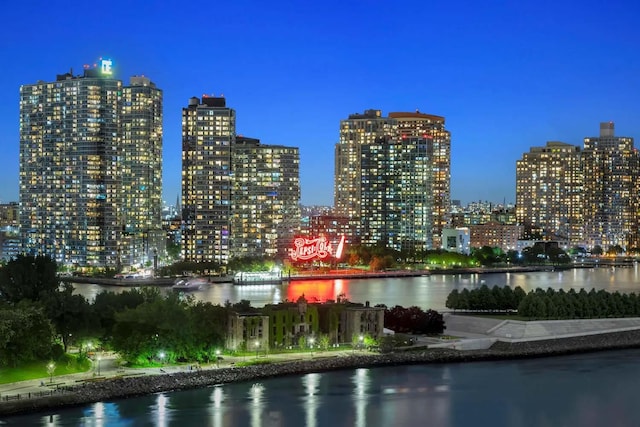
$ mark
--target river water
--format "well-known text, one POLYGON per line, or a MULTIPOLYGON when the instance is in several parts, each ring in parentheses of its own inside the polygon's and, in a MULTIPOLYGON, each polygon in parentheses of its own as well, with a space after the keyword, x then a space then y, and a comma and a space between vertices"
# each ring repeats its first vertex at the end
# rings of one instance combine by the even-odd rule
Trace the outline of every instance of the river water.
MULTIPOLYGON (((453 275, 433 274, 428 276, 404 278, 347 279, 325 280, 293 281, 288 284, 276 285, 251 285, 235 286, 229 283, 219 284, 212 284, 203 289, 191 292, 195 298, 221 305, 228 301, 234 303, 244 299, 249 300, 254 307, 261 307, 267 304, 280 302, 286 299, 295 300, 303 294, 308 301, 324 301, 337 298, 342 293, 351 301, 363 303, 368 300, 371 305, 382 304, 389 306, 416 306, 426 309, 445 310, 446 298, 453 289, 461 290, 466 287, 472 289, 483 285, 521 287, 527 292, 538 287, 558 289, 604 289, 611 292, 640 292, 640 269, 636 263, 633 267, 570 269, 569 270, 520 273, 472 274, 459 274, 453 275)), ((85 284, 75 284, 76 291, 91 300, 98 292, 105 290, 120 292, 128 288, 85 284)), ((171 288, 161 288, 168 292, 171 288)))
POLYGON ((256 383, 237 383, 187 391, 164 393, 129 399, 103 402, 44 414, 19 416, 0 421, 0 425, 17 426, 172 426, 322 427, 433 426, 440 427, 474 426, 511 427, 530 426, 553 427, 640 426, 638 382, 640 375, 640 349, 608 352, 526 360, 390 367, 341 371, 271 379, 256 383))

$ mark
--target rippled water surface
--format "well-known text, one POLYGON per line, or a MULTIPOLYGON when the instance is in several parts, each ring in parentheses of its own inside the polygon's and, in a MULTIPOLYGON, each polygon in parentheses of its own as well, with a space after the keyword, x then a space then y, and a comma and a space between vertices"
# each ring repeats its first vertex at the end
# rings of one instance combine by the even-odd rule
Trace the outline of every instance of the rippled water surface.
POLYGON ((569 426, 640 426, 640 397, 637 391, 640 374, 640 350, 619 351, 527 360, 360 369, 271 379, 256 383, 240 383, 195 390, 159 394, 117 401, 102 402, 84 407, 57 411, 52 413, 9 418, 2 425, 15 426, 244 426, 305 426, 310 427, 367 426, 569 426))
MULTIPOLYGON (((277 303, 285 299, 295 300, 303 294, 310 301, 319 300, 336 299, 338 295, 345 294, 348 299, 355 302, 370 301, 371 305, 379 304, 409 306, 416 305, 424 309, 430 308, 438 310, 444 309, 447 296, 454 289, 475 288, 485 284, 489 286, 520 286, 526 291, 539 287, 559 289, 605 289, 609 291, 630 292, 640 292, 640 270, 637 265, 633 267, 617 268, 575 269, 563 271, 547 272, 484 274, 434 275, 410 278, 348 279, 299 281, 281 285, 258 285, 236 286, 229 284, 212 284, 199 291, 192 292, 195 298, 221 305, 227 301, 237 302, 243 299, 251 301, 253 306, 260 307, 270 303, 277 303)), ((127 288, 80 284, 76 284, 76 291, 91 299, 100 291, 105 290, 120 292, 127 288)), ((168 293, 172 290, 165 288, 168 293)))

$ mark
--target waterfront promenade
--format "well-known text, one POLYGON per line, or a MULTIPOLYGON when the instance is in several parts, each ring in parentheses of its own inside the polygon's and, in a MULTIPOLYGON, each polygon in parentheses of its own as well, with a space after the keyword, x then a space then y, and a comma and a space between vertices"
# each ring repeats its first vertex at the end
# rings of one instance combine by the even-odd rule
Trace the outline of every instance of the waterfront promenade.
POLYGON ((537 321, 527 322, 445 314, 447 339, 417 336, 414 344, 391 353, 379 354, 349 349, 329 352, 273 354, 268 355, 269 364, 235 367, 239 361, 259 360, 259 356, 225 357, 220 365, 214 364, 196 368, 192 366, 168 366, 160 368, 128 369, 119 367, 114 355, 106 355, 101 361, 99 373, 94 370, 90 372, 0 385, 0 415, 28 412, 164 391, 203 387, 223 383, 254 380, 283 375, 297 375, 311 372, 404 364, 460 362, 560 355, 577 352, 640 347, 640 318, 570 320, 562 321, 537 321), (43 391, 50 396, 38 397, 43 391))

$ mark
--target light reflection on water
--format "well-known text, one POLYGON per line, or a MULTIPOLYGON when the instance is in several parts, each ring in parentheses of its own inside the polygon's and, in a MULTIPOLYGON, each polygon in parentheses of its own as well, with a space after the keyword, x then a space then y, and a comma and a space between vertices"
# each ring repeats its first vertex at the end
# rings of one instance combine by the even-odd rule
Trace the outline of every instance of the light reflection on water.
POLYGON ((320 404, 320 399, 318 396, 319 392, 320 374, 316 373, 312 373, 304 376, 302 379, 306 394, 303 400, 305 408, 305 419, 307 427, 317 427, 317 415, 316 413, 320 404))
MULTIPOLYGON (((236 286, 229 283, 212 284, 201 290, 190 292, 196 299, 222 305, 229 301, 233 303, 248 299, 254 307, 261 307, 266 304, 277 303, 286 299, 294 301, 303 294, 308 301, 325 301, 329 299, 337 299, 342 293, 351 301, 363 303, 368 300, 372 305, 383 304, 390 306, 400 305, 406 307, 415 305, 425 309, 429 308, 440 310, 445 308, 446 298, 453 289, 476 288, 486 284, 488 287, 499 286, 521 287, 527 292, 538 287, 569 290, 590 289, 625 292, 640 292, 640 276, 638 265, 634 263, 633 267, 574 269, 562 271, 551 271, 524 273, 468 274, 447 275, 435 274, 428 276, 404 278, 349 279, 293 281, 288 284, 236 286)), ((128 288, 85 284, 75 284, 77 292, 92 300, 103 290, 121 292, 128 288)), ((174 292, 169 288, 160 288, 165 292, 174 292)))
POLYGON ((599 353, 527 360, 406 366, 341 371, 268 379, 258 384, 246 383, 228 384, 197 390, 164 393, 90 405, 84 408, 68 408, 51 414, 10 417, 0 421, 0 425, 15 426, 202 426, 279 427, 298 426, 316 427, 323 426, 405 426, 428 425, 450 427, 475 425, 508 426, 640 426, 640 397, 637 392, 637 379, 640 375, 640 349, 599 353))
POLYGON ((213 427, 223 427, 224 413, 224 409, 223 405, 224 401, 224 388, 219 386, 215 386, 211 394, 211 404, 209 405, 211 418, 213 427))

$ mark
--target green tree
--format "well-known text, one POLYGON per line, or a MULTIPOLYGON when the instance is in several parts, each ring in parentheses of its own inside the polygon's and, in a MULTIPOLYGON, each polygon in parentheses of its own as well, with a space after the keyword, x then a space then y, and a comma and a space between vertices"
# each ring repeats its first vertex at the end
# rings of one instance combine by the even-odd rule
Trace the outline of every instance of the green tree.
POLYGON ((42 256, 19 255, 17 257, 9 261, 4 267, 0 268, 0 297, 6 301, 13 304, 17 303, 22 300, 38 301, 46 296, 56 292, 60 282, 57 276, 57 265, 49 256, 42 256))
POLYGON ((330 341, 329 335, 325 334, 321 334, 319 338, 319 346, 323 351, 327 351, 329 349, 330 341))
POLYGON ((532 317, 535 315, 534 311, 533 300, 535 297, 533 293, 529 293, 522 299, 518 307, 518 315, 525 317, 532 317))
POLYGON ((300 335, 298 338, 298 346, 301 351, 305 350, 307 347, 307 339, 305 335, 300 335))
POLYGON ((532 307, 533 317, 539 319, 544 319, 548 317, 546 301, 546 295, 542 294, 535 294, 534 292, 532 303, 532 307))
POLYGON ((189 325, 187 329, 192 332, 190 338, 191 342, 188 357, 203 362, 215 359, 215 351, 224 347, 227 327, 228 310, 218 305, 214 305, 208 302, 198 302, 188 307, 188 319, 189 325))
POLYGON ((548 296, 543 299, 545 305, 546 317, 552 319, 558 318, 558 309, 554 302, 553 301, 553 297, 548 296))
POLYGON ((363 338, 363 344, 365 348, 370 349, 378 346, 378 341, 370 335, 369 334, 365 334, 363 338))
POLYGON ((472 255, 480 264, 485 265, 491 265, 502 262, 506 259, 503 252, 500 248, 487 246, 484 246, 480 248, 474 248, 472 251, 472 255))
POLYGON ((455 310, 459 308, 459 299, 460 295, 458 290, 454 288, 449 294, 446 301, 445 305, 447 308, 455 310))
POLYGON ((491 291, 491 295, 493 299, 493 305, 492 310, 503 310, 507 309, 508 305, 508 300, 506 295, 503 291, 503 288, 511 289, 507 287, 492 286, 491 291))
POLYGON ((153 361, 161 350, 165 353, 167 361, 188 360, 193 353, 193 331, 188 321, 187 309, 188 301, 182 301, 178 295, 172 293, 163 298, 159 298, 147 301, 133 309, 129 309, 116 314, 116 322, 113 332, 113 346, 128 362, 141 363, 153 361))
POLYGON ((134 288, 121 293, 117 293, 105 291, 98 293, 95 298, 93 305, 93 312, 100 325, 100 329, 99 336, 104 343, 110 343, 112 339, 113 330, 115 323, 115 314, 127 309, 131 309, 135 308, 144 302, 146 298, 150 298, 149 294, 134 288))
POLYGON ((41 360, 47 360, 51 355, 54 342, 54 329, 41 307, 23 301, 15 307, 0 309, 0 366, 16 367, 22 363, 41 360))
POLYGON ((470 293, 468 289, 466 288, 462 288, 464 289, 460 292, 458 308, 462 310, 466 310, 470 309, 470 293))
POLYGON ((512 308, 516 310, 522 300, 526 295, 526 293, 520 286, 516 286, 513 290, 513 293, 512 308))
POLYGON ((496 302, 492 292, 486 284, 479 287, 481 288, 473 292, 477 294, 477 303, 476 310, 495 310, 496 306, 496 302))
POLYGON ((48 294, 43 297, 42 302, 45 308, 47 315, 53 324, 60 340, 62 341, 65 353, 69 345, 74 341, 81 342, 88 337, 97 337, 100 332, 100 327, 99 322, 94 314, 92 305, 88 302, 84 296, 77 294, 73 294, 73 286, 69 284, 64 284, 62 290, 48 294))

